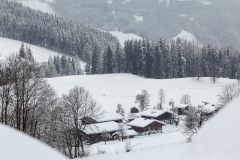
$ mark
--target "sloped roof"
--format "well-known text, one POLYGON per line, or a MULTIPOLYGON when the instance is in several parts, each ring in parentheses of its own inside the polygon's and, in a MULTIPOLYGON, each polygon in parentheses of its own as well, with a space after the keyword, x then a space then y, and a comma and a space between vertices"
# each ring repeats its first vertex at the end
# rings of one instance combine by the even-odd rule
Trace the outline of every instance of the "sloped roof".
POLYGON ((91 134, 100 133, 104 131, 105 129, 107 133, 108 132, 117 131, 118 129, 118 123, 117 123, 113 121, 110 122, 105 122, 101 123, 93 124, 86 125, 84 132, 87 134, 91 134))
POLYGON ((177 107, 175 108, 185 108, 191 105, 187 104, 179 104, 175 106, 177 107))
POLYGON ((120 120, 124 119, 124 117, 117 113, 113 112, 111 113, 107 113, 102 116, 98 121, 99 122, 104 122, 109 121, 120 120))
POLYGON ((137 127, 141 127, 141 128, 145 127, 150 124, 154 122, 160 123, 164 125, 166 125, 166 123, 156 120, 152 119, 137 118, 135 119, 129 123, 128 124, 128 125, 137 127))
POLYGON ((169 111, 155 110, 148 110, 146 111, 145 111, 137 113, 137 116, 143 116, 154 117, 155 118, 165 113, 168 113, 173 114, 173 112, 169 111))

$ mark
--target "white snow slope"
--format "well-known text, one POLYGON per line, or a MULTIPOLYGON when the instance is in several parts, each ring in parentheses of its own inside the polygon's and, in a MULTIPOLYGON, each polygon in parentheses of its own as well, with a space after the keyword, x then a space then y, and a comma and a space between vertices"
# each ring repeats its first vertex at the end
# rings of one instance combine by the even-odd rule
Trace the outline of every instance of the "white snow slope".
POLYGON ((66 158, 55 150, 44 144, 24 134, 6 126, 0 124, 0 159, 3 160, 64 160, 68 159, 66 158))
POLYGON ((188 148, 187 148, 182 157, 181 160, 240 160, 240 137, 239 139, 240 131, 240 115, 239 117, 240 109, 240 97, 231 103, 227 106, 214 117, 204 125, 198 134, 188 148))
MULTIPOLYGON (((6 38, 4 38, 0 37, 0 59, 4 59, 10 55, 12 53, 18 53, 22 43, 21 41, 14 40, 6 38)), ((24 45, 30 47, 33 53, 34 58, 40 63, 43 62, 47 62, 50 56, 54 57, 55 54, 55 56, 60 55, 59 53, 46 49, 33 45, 26 43, 24 43, 24 45)))
POLYGON ((124 42, 127 40, 131 40, 134 39, 139 40, 143 39, 139 36, 135 34, 131 33, 125 33, 117 31, 110 31, 109 33, 118 38, 119 42, 122 46, 123 47, 124 46, 124 42))
POLYGON ((197 105, 202 104, 202 101, 206 101, 213 104, 217 102, 218 98, 218 94, 222 91, 222 87, 225 85, 237 81, 228 79, 219 79, 215 84, 209 80, 211 78, 203 78, 198 81, 192 78, 174 79, 159 80, 153 79, 147 79, 129 74, 107 74, 103 75, 88 75, 59 77, 48 79, 49 83, 53 86, 59 95, 63 93, 67 93, 72 88, 77 85, 81 86, 89 90, 98 103, 102 105, 103 109, 109 112, 115 112, 117 104, 121 103, 126 112, 129 112, 130 108, 138 105, 135 102, 135 98, 137 94, 141 94, 142 89, 147 90, 150 95, 150 108, 154 107, 158 102, 158 93, 161 88, 165 90, 166 100, 165 107, 169 107, 168 103, 170 99, 174 99, 175 104, 179 104, 181 97, 185 94, 189 94, 193 105, 197 105))
POLYGON ((56 14, 55 13, 51 7, 49 6, 47 2, 52 2, 55 0, 44 0, 46 1, 42 0, 13 0, 23 4, 25 6, 27 6, 31 8, 36 10, 40 10, 40 11, 52 14, 56 14))
POLYGON ((178 37, 182 39, 186 39, 188 41, 193 41, 193 39, 196 43, 197 41, 197 40, 194 35, 184 30, 181 30, 181 31, 178 35, 173 38, 173 40, 175 40, 176 41, 178 37))

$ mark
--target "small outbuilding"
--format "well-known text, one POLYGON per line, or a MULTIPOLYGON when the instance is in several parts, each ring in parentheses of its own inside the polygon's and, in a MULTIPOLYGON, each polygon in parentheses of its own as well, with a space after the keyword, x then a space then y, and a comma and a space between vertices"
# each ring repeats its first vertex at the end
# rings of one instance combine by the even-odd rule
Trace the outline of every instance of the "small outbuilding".
POLYGON ((130 110, 130 113, 139 113, 139 111, 136 107, 132 107, 130 110))
POLYGON ((189 110, 190 105, 188 104, 179 104, 176 106, 174 107, 178 109, 177 110, 178 116, 185 115, 185 113, 184 112, 188 110, 189 110))

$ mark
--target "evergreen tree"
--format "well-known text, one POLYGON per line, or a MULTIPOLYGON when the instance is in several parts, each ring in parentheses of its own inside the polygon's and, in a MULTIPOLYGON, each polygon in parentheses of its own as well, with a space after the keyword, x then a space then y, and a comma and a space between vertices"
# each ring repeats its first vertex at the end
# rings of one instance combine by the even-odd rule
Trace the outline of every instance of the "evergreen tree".
POLYGON ((181 45, 179 44, 177 49, 178 57, 178 74, 177 72, 178 78, 184 78, 185 76, 185 63, 186 61, 182 54, 181 45))
POLYGON ((100 69, 99 60, 100 62, 99 57, 99 53, 100 55, 99 50, 97 45, 95 45, 92 56, 92 60, 91 65, 92 66, 91 71, 92 74, 99 74, 99 67, 100 69))

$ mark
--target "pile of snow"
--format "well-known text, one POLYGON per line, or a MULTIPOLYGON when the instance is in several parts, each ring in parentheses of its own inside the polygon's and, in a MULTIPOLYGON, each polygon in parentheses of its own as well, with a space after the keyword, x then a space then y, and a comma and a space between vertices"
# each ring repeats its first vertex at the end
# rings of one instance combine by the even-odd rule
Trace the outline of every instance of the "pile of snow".
MULTIPOLYGON (((12 53, 18 53, 23 42, 6 38, 4 38, 0 37, 0 59, 4 59, 10 55, 12 53)), ((60 55, 59 53, 46 49, 33 45, 26 43, 24 43, 24 46, 30 47, 31 51, 32 50, 34 58, 40 63, 43 62, 47 62, 50 56, 54 57, 55 56, 60 55)))
POLYGON ((66 158, 55 150, 48 146, 20 132, 8 127, 1 124, 0 125, 0 159, 3 160, 64 160, 68 159, 66 158))
POLYGON ((155 79, 148 79, 133 75, 129 74, 106 74, 104 75, 87 75, 73 76, 59 77, 48 79, 48 81, 54 88, 60 96, 64 93, 68 93, 70 89, 77 85, 81 86, 87 89, 91 93, 93 97, 98 103, 102 105, 102 108, 108 112, 115 112, 118 104, 122 105, 126 112, 129 112, 131 107, 138 107, 138 104, 135 103, 135 99, 137 94, 141 94, 144 88, 150 95, 150 104, 149 108, 155 107, 159 101, 159 91, 161 88, 165 90, 166 100, 165 109, 167 107, 172 108, 167 104, 172 98, 176 105, 180 102, 181 97, 185 94, 189 94, 191 98, 192 105, 196 106, 202 103, 203 100, 208 102, 214 104, 218 102, 218 94, 222 92, 222 87, 226 85, 237 81, 220 77, 216 83, 211 82, 209 78, 202 78, 198 81, 192 78, 172 79, 159 80, 155 79))
POLYGON ((39 10, 43 12, 49 13, 51 14, 55 14, 55 13, 52 8, 51 8, 47 2, 54 2, 54 0, 44 0, 46 1, 38 0, 17 0, 17 2, 21 3, 25 6, 27 6, 32 9, 39 10))
POLYGON ((173 38, 173 40, 175 40, 176 42, 177 38, 186 39, 188 41, 193 41, 193 39, 196 43, 197 41, 197 40, 194 36, 194 35, 184 30, 181 30, 181 31, 178 35, 173 38))
POLYGON ((240 97, 231 103, 219 112, 216 116, 211 119, 202 127, 200 131, 195 138, 183 155, 181 159, 182 160, 228 160, 226 159, 232 160, 236 160, 240 158, 239 145, 240 147, 240 137, 239 139, 240 131, 239 125, 240 119, 239 115, 240 111, 240 97))
POLYGON ((115 112, 111 112, 113 113, 105 113, 104 116, 99 119, 98 122, 115 121, 113 120, 122 120, 125 118, 119 114, 115 112))
POLYGON ((119 41, 122 46, 124 46, 124 42, 127 40, 132 40, 133 39, 139 40, 143 39, 139 36, 135 34, 131 33, 126 33, 126 34, 122 32, 116 31, 110 31, 109 33, 118 38, 119 41))

